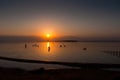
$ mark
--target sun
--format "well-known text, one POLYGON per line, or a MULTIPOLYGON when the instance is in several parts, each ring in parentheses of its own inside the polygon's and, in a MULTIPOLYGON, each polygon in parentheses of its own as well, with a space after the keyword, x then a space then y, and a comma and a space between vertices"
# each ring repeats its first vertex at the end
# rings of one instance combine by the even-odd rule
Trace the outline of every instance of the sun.
POLYGON ((49 38, 52 36, 50 34, 46 34, 46 37, 49 38))

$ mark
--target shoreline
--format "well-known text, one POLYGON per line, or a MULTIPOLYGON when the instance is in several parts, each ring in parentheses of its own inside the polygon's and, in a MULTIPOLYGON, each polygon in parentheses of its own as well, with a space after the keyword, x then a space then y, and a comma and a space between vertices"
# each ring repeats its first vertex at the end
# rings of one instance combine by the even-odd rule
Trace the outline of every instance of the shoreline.
POLYGON ((80 63, 64 62, 48 61, 31 60, 27 59, 22 59, 12 58, 4 57, 0 56, 0 60, 10 61, 14 62, 23 63, 31 63, 44 64, 61 65, 72 67, 73 68, 65 68, 51 69, 47 69, 43 67, 40 66, 38 69, 28 70, 20 68, 15 68, 17 67, 11 68, 0 67, 0 80, 120 80, 120 70, 108 70, 111 68, 116 69, 120 69, 120 64, 107 64, 91 63, 80 63))
POLYGON ((108 64, 94 63, 78 63, 68 62, 64 62, 50 61, 43 61, 37 60, 23 59, 12 58, 4 57, 0 56, 0 60, 4 60, 17 62, 24 63, 32 63, 45 64, 59 65, 60 65, 72 67, 85 68, 99 68, 97 69, 102 68, 119 68, 120 70, 120 64, 108 64))

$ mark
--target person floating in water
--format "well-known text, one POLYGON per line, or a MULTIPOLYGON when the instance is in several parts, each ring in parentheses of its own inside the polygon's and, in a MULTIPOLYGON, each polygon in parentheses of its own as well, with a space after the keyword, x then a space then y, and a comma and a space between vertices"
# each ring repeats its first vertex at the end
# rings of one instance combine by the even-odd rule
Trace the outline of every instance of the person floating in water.
POLYGON ((25 42, 25 48, 27 48, 27 44, 25 42))
POLYGON ((58 47, 66 47, 66 45, 61 45, 58 47))
POLYGON ((62 45, 59 46, 62 47, 62 45))
POLYGON ((87 50, 87 48, 83 48, 83 50, 87 50))
POLYGON ((66 47, 66 45, 63 46, 66 47))

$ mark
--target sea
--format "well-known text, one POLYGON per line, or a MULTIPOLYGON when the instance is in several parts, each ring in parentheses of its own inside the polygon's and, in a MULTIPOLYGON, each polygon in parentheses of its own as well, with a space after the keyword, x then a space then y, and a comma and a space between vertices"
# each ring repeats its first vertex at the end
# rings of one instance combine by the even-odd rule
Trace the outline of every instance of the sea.
MULTIPOLYGON (((112 64, 120 64, 120 42, 29 42, 17 43, 11 42, 13 43, 0 43, 0 56, 3 57, 11 58, 24 59, 35 60, 46 61, 50 61, 67 62, 84 63, 95 63, 112 64)), ((0 59, 0 67, 17 68, 28 69, 28 70, 41 68, 42 67, 49 69, 62 68, 71 68, 71 67, 60 65, 45 64, 31 63, 18 62, 5 60, 0 59)))

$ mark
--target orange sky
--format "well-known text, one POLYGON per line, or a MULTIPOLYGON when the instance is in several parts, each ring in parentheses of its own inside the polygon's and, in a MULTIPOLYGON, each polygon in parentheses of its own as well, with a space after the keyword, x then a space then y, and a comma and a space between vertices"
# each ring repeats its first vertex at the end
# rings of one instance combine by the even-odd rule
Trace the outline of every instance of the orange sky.
POLYGON ((73 36, 90 38, 97 37, 118 37, 119 39, 120 31, 120 22, 119 24, 120 18, 120 10, 118 9, 120 5, 117 3, 113 3, 114 1, 109 4, 102 4, 106 1, 103 1, 102 3, 91 1, 87 3, 83 1, 83 3, 79 2, 80 0, 75 1, 77 0, 68 1, 63 0, 64 2, 63 4, 62 0, 58 1, 48 1, 50 0, 43 2, 45 1, 37 0, 39 1, 31 0, 26 1, 24 0, 20 0, 20 2, 16 0, 15 1, 11 2, 13 1, 0 2, 0 13, 1 11, 0 18, 0 35, 9 35, 14 36, 12 35, 21 36, 44 36, 49 33, 52 37, 69 36, 73 36))

